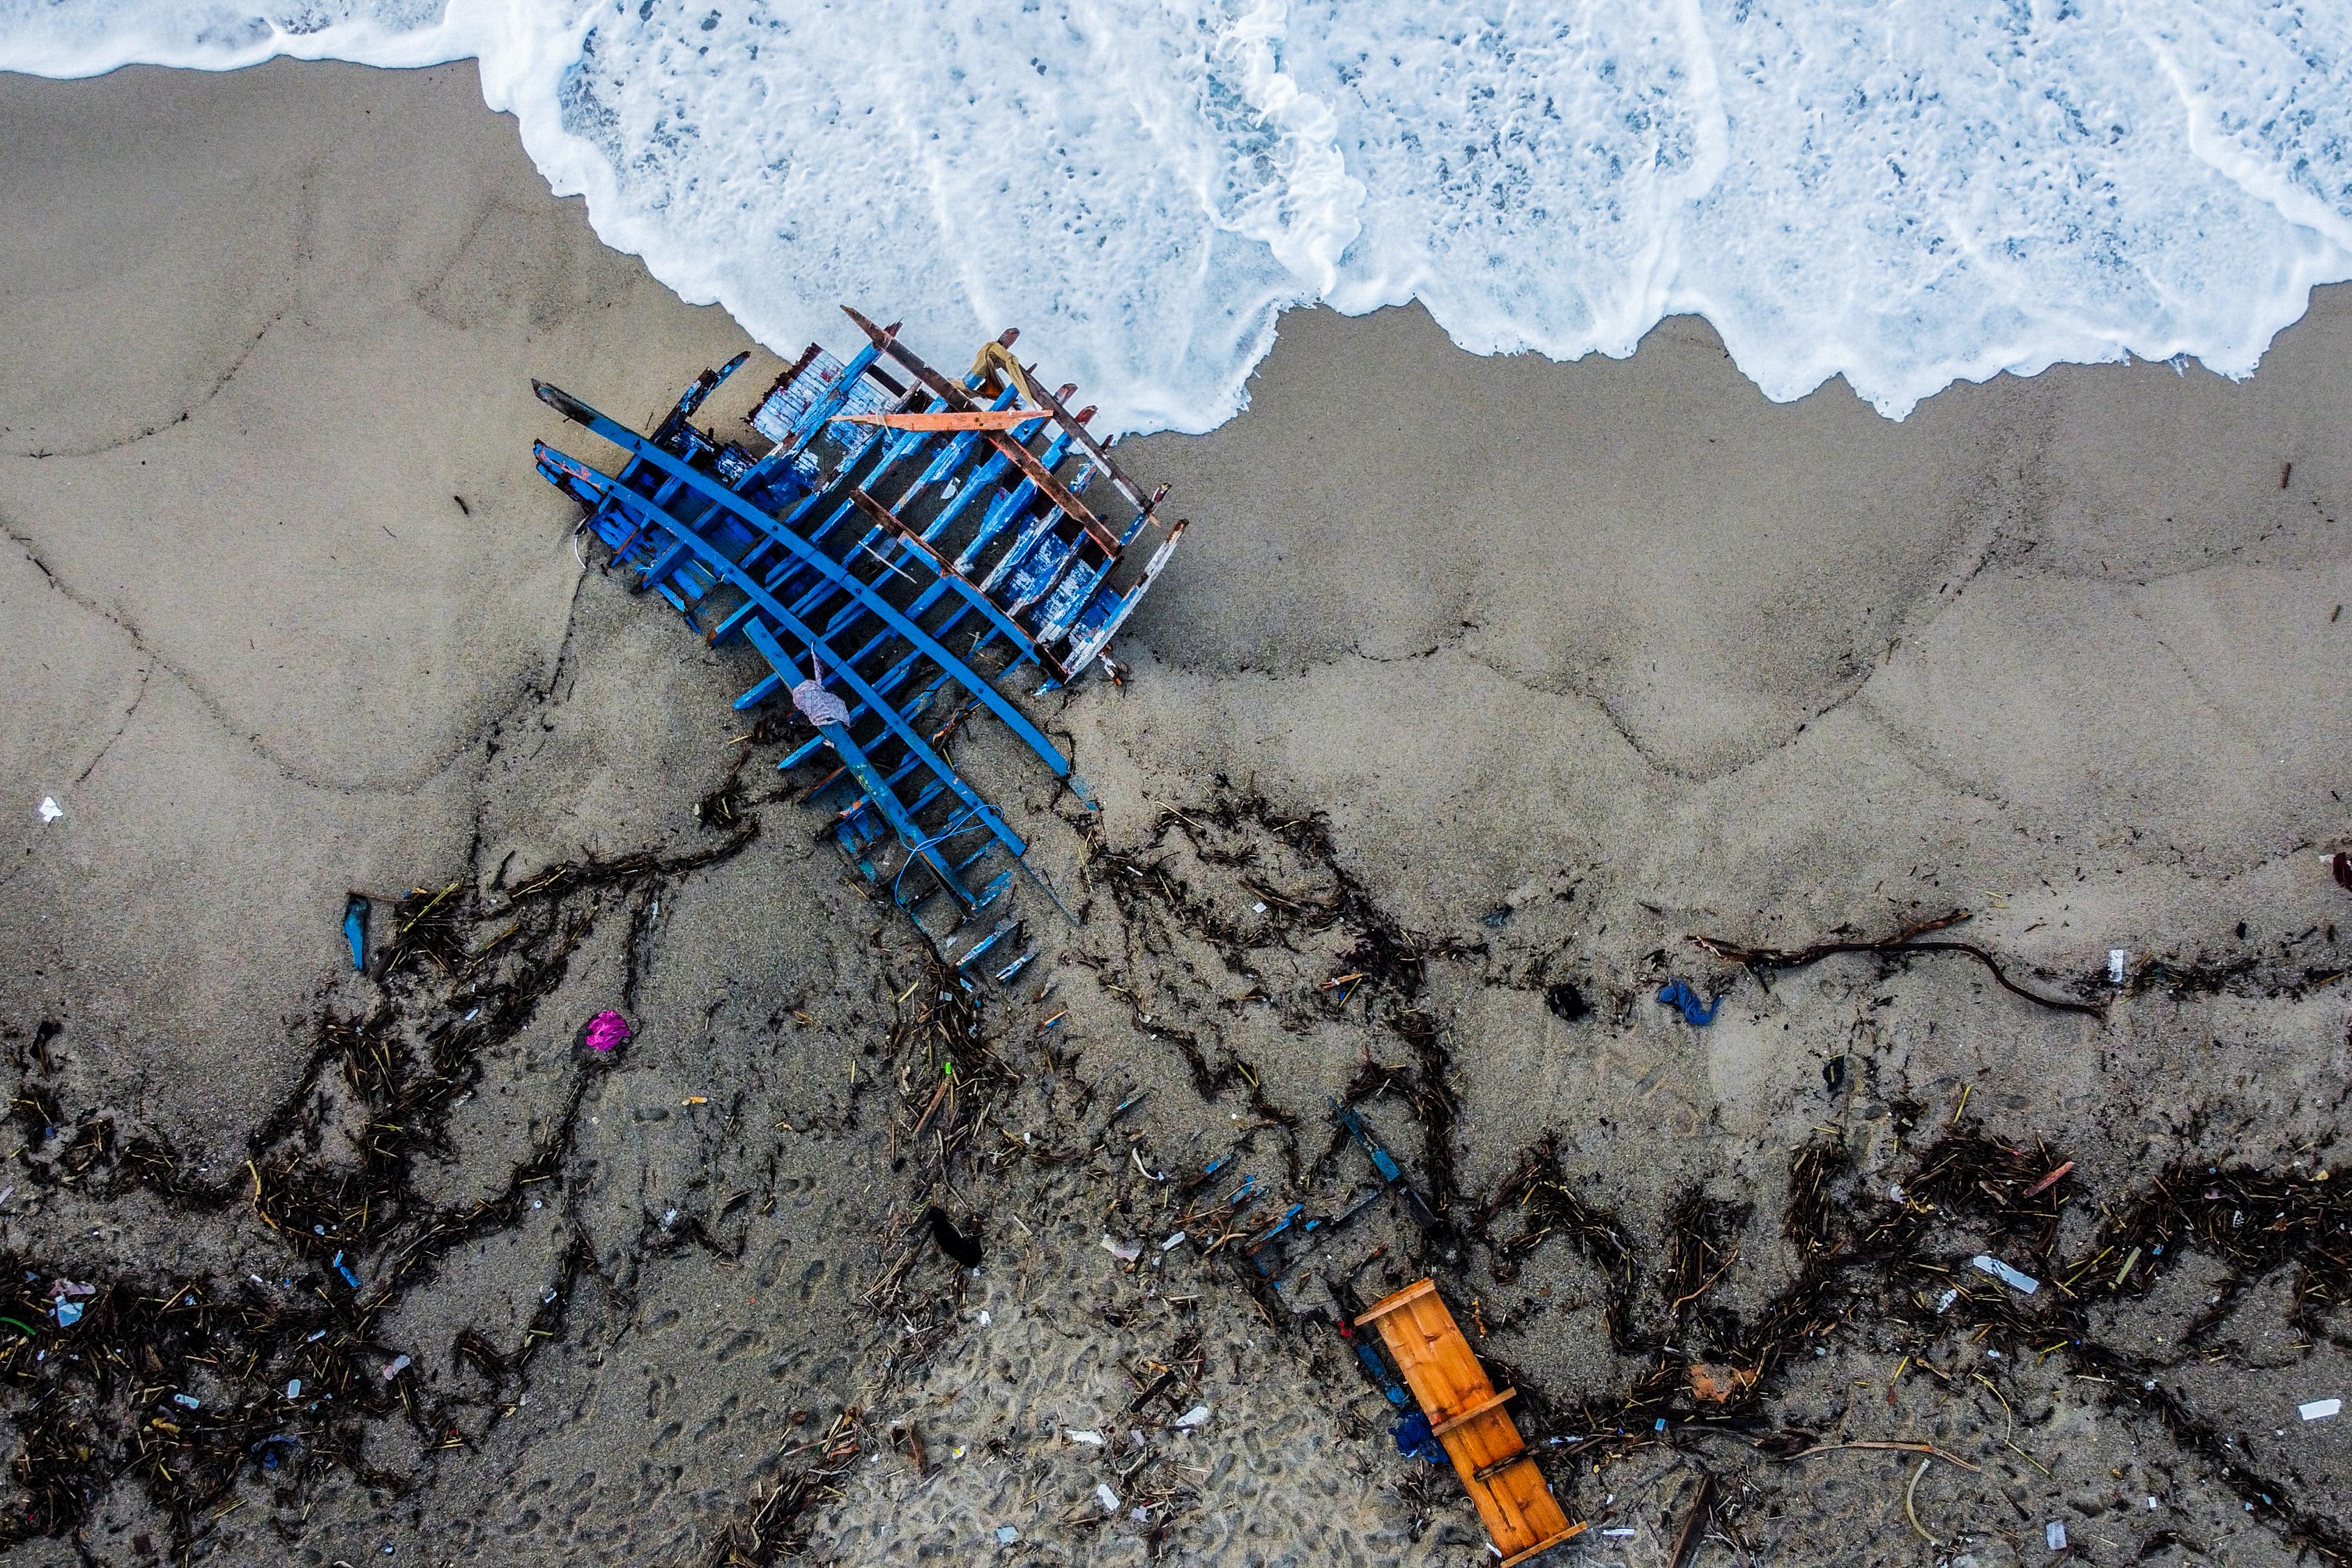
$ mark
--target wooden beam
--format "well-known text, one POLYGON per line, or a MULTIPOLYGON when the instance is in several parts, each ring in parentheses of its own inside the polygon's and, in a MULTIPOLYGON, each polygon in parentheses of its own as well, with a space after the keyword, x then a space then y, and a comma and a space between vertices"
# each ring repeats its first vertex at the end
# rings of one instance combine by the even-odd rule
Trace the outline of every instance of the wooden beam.
MULTIPOLYGON (((1045 467, 1024 444, 1000 431, 985 431, 982 437, 1000 453, 1007 458, 1055 507, 1074 520, 1116 561, 1121 552, 1119 536, 1045 467)), ((942 374, 897 342, 894 335, 846 304, 843 309, 881 350, 907 368, 924 385, 957 411, 974 411, 980 407, 964 387, 942 374)))
POLYGON ((1102 466, 1115 486, 1144 517, 1151 516, 1165 490, 1147 498, 1130 478, 1117 465, 1106 447, 1079 424, 1057 396, 1039 385, 1030 388, 1036 401, 1052 415, 1057 424, 1073 437, 1086 451, 1102 466))

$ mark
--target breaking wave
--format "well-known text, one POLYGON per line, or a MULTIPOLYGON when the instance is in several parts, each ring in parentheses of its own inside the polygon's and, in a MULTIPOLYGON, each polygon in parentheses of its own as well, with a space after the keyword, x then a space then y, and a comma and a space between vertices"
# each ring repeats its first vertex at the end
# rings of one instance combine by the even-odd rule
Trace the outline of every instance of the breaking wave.
POLYGON ((1664 314, 1701 313, 1768 396, 1793 399, 1837 374, 1890 417, 1951 382, 2073 361, 2189 357, 2242 376, 2319 283, 2352 278, 2352 6, 2280 0, 1601 0, 1439 5, 1379 0, 0 0, 0 68, 67 77, 136 61, 225 69, 280 54, 406 67, 475 57, 489 105, 517 115, 527 149, 557 193, 584 195, 595 229, 690 300, 720 303, 771 348, 839 338, 837 300, 904 320, 917 342, 971 342, 1013 322, 1119 427, 1205 429, 1234 413, 1283 307, 1319 300, 1351 313, 1417 300, 1468 350, 1625 355, 1664 314))

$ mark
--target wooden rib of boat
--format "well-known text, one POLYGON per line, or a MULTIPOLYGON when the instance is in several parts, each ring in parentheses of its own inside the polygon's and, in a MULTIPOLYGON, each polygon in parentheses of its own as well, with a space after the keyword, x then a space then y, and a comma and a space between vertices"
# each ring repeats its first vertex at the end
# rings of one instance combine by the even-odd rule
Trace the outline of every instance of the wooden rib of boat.
POLYGON ((1474 1501, 1506 1568, 1524 1563, 1583 1531, 1585 1523, 1570 1524, 1506 1407, 1516 1390, 1496 1391, 1437 1291, 1434 1279, 1424 1279, 1380 1300, 1356 1320, 1358 1326, 1374 1326, 1474 1501))

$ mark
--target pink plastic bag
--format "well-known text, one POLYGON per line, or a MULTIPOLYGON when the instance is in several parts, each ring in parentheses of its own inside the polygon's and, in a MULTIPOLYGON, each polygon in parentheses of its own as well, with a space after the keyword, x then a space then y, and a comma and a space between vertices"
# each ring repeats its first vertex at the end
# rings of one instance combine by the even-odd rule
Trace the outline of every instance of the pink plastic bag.
POLYGON ((629 1040, 633 1035, 631 1026, 616 1012, 607 1010, 598 1014, 587 1024, 586 1043, 592 1050, 601 1054, 610 1053, 629 1040))

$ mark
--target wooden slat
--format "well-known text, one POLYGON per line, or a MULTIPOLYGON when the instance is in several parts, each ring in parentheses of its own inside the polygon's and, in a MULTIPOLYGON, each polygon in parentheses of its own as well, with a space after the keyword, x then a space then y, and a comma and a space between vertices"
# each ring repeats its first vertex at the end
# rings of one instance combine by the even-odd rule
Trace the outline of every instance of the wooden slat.
POLYGON ((1517 1388, 1507 1388, 1434 1425, 1432 1429, 1433 1436, 1442 1437, 1479 1416, 1499 1408, 1507 1401, 1517 1395, 1517 1388))
POLYGON ((1504 1559, 1497 1568, 1515 1568, 1515 1565, 1528 1562, 1538 1554, 1580 1534, 1589 1528, 1589 1521, 1579 1521, 1516 1554, 1504 1559))
POLYGON ((1433 1279, 1427 1279, 1383 1299, 1356 1319, 1356 1327, 1370 1325, 1374 1321, 1408 1304, 1435 1290, 1433 1279))

